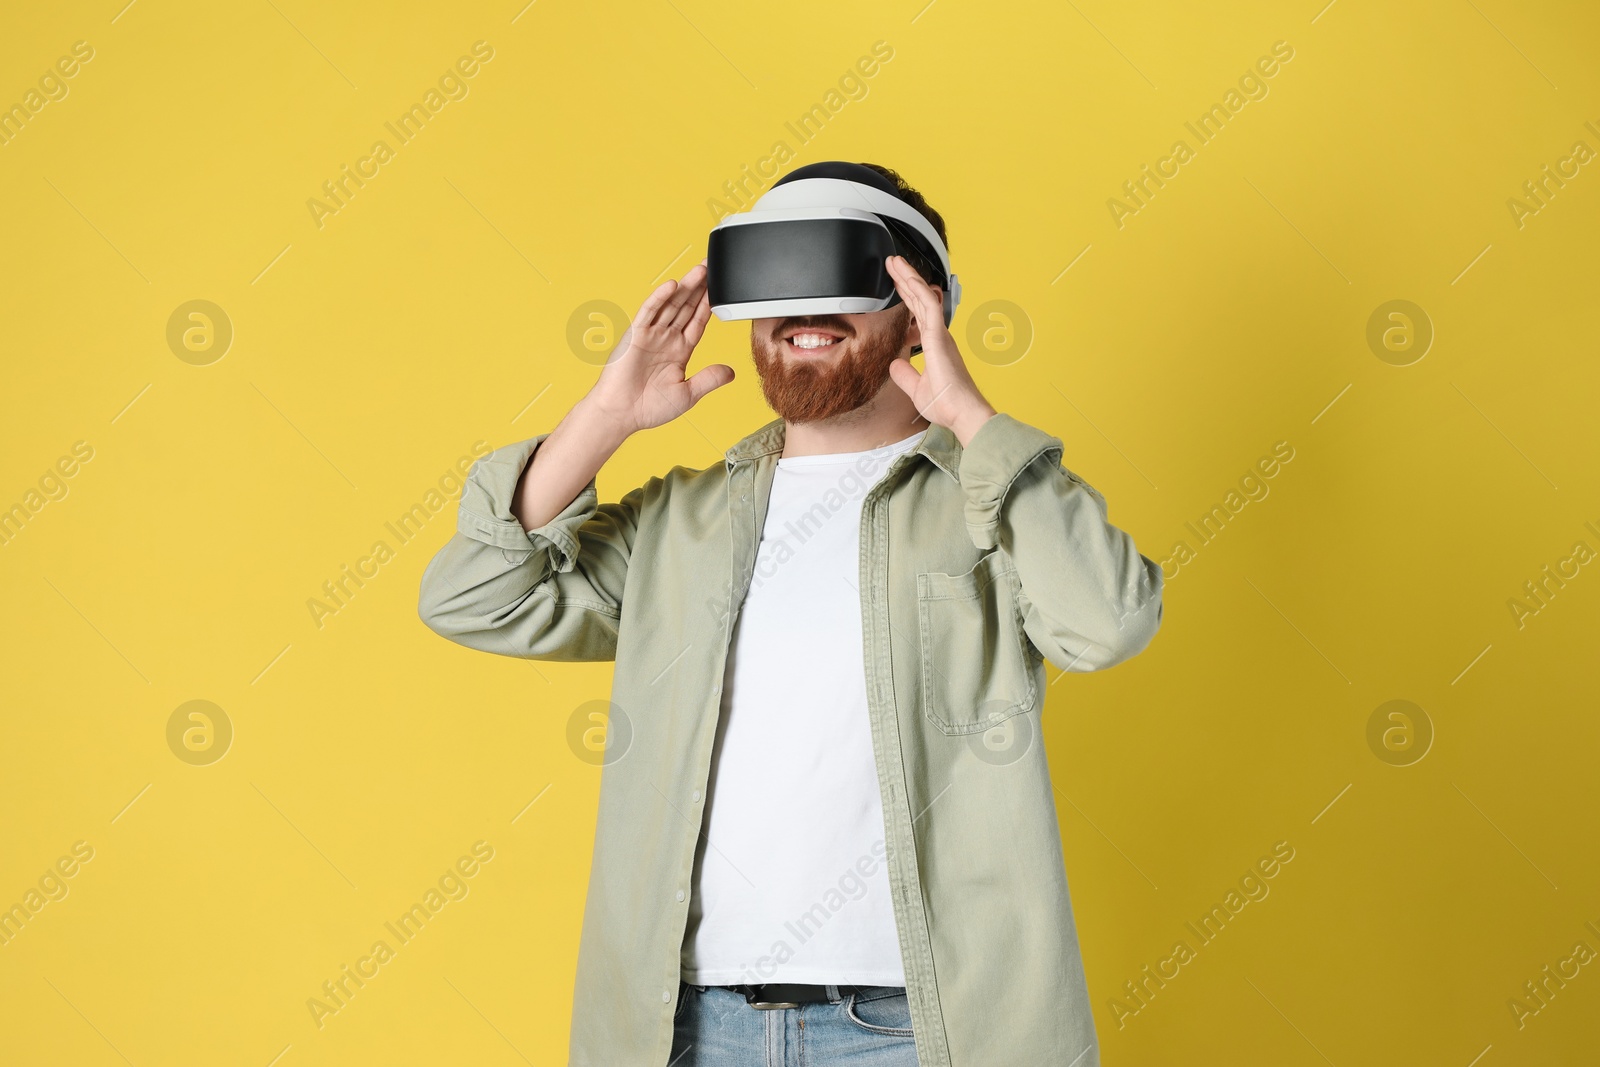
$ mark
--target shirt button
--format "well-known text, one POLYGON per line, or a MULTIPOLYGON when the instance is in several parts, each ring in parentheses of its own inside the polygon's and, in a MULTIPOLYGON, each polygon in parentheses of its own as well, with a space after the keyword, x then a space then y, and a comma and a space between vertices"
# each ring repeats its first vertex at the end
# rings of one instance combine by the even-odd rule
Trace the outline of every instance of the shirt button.
POLYGON ((692 801, 698 803, 702 797, 701 791, 697 789, 692 792, 692 801))
POLYGON ((671 1003, 671 992, 663 990, 662 995, 662 999, 663 1003, 671 1003))
POLYGON ((676 900, 680 902, 684 901, 686 896, 685 892, 682 890, 676 891, 676 900))

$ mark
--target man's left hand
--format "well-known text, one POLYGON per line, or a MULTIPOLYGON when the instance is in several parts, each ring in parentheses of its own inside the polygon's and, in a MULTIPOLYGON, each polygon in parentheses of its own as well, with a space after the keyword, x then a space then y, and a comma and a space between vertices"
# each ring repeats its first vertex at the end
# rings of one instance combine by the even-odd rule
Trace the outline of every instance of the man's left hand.
POLYGON ((910 310, 918 327, 926 370, 919 373, 906 358, 897 358, 889 365, 890 377, 911 398, 919 413, 929 421, 950 429, 965 448, 981 425, 997 412, 981 394, 967 369, 954 339, 944 323, 941 295, 923 279, 902 256, 889 256, 885 263, 901 299, 910 310))

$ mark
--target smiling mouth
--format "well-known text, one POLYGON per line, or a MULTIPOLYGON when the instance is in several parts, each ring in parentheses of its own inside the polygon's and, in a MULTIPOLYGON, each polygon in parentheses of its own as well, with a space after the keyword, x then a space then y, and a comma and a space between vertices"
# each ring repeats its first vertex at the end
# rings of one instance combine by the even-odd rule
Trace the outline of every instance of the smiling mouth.
POLYGON ((804 356, 827 353, 844 342, 844 338, 830 331, 810 329, 799 329, 783 338, 782 342, 788 352, 804 356))

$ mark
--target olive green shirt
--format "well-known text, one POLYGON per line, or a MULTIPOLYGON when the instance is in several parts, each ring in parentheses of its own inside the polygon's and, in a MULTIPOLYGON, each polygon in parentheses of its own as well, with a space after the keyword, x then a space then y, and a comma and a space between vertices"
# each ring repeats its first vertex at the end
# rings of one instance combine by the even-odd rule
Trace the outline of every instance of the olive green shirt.
MULTIPOLYGON (((1163 574, 1108 517, 1104 497, 1061 464, 1062 440, 1000 412, 982 424, 964 450, 950 429, 931 424, 912 451, 896 456, 861 503, 859 585, 866 690, 885 827, 886 859, 920 1067, 1096 1067, 1099 1055, 1069 893, 1040 721, 1046 683, 1044 660, 1067 672, 1108 669, 1145 649, 1161 624, 1163 574)), ((464 646, 497 654, 548 660, 615 661, 612 713, 632 734, 624 754, 603 760, 597 830, 575 982, 569 1063, 582 1067, 667 1067, 678 997, 680 961, 727 656, 741 603, 752 578, 769 492, 786 433, 778 418, 727 449, 724 463, 698 470, 677 466, 610 503, 599 504, 594 480, 548 524, 527 533, 510 511, 518 478, 548 433, 500 448, 474 465, 460 502, 458 530, 431 560, 422 578, 418 613, 432 630, 464 646)))

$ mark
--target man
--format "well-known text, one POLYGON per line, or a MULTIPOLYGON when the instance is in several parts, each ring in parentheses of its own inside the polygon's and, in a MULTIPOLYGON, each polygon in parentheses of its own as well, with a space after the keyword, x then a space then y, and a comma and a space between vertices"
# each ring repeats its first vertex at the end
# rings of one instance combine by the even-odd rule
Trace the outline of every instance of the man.
MULTIPOLYGON (((607 755, 575 990, 570 1063, 592 1067, 825 1064, 1094 1067, 1099 1062, 1040 727, 1047 659, 1063 671, 1103 670, 1144 650, 1160 626, 1162 573, 1108 517, 1102 495, 1061 465, 1062 441, 989 406, 966 369, 944 313, 948 253, 943 271, 925 255, 883 257, 898 300, 872 313, 754 318, 750 345, 766 401, 778 415, 703 470, 676 466, 612 503, 598 503, 595 474, 629 435, 674 420, 735 376, 725 364, 685 371, 710 316, 706 261, 652 292, 590 392, 549 432, 498 450, 475 465, 461 502, 458 531, 427 566, 419 611, 432 630, 476 650, 551 660, 615 660, 611 744, 626 723, 629 747, 607 755)), ((898 197, 946 240, 943 219, 895 172, 867 164, 812 165, 898 197)))

